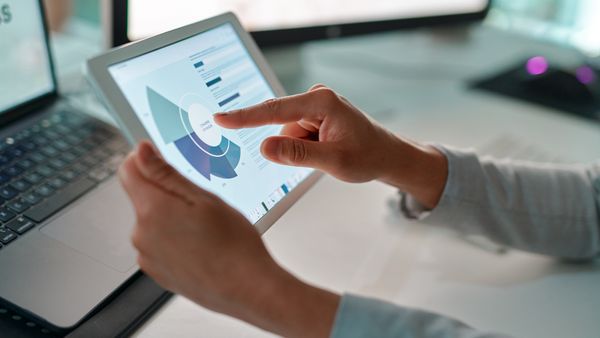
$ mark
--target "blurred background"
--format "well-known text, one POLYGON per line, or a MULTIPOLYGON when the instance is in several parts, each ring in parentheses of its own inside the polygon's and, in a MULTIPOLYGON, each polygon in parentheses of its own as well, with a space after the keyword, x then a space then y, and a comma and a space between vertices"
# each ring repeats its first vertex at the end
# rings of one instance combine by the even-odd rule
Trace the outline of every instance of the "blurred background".
MULTIPOLYGON (((577 56, 570 59, 561 56, 558 61, 554 52, 543 54, 543 47, 527 46, 526 41, 519 52, 508 53, 500 60, 502 54, 494 53, 495 66, 477 68, 482 77, 488 70, 500 77, 486 89, 515 98, 531 101, 557 109, 594 117, 599 109, 594 97, 600 95, 600 86, 585 88, 572 94, 572 76, 585 77, 586 82, 595 79, 593 68, 600 68, 600 20, 595 19, 595 13, 600 13, 600 0, 492 0, 482 22, 465 18, 455 20, 461 25, 441 25, 440 17, 417 24, 408 20, 378 27, 377 20, 408 18, 412 16, 478 12, 485 1, 476 0, 446 1, 427 0, 417 4, 404 4, 391 0, 380 0, 365 18, 361 12, 365 5, 362 1, 346 1, 343 13, 335 10, 341 0, 331 0, 311 3, 307 2, 257 0, 250 2, 246 0, 207 1, 200 3, 193 0, 172 0, 166 8, 160 0, 45 0, 49 25, 54 33, 52 41, 59 77, 64 78, 70 74, 80 74, 81 62, 105 49, 162 32, 228 10, 234 10, 248 29, 255 32, 254 37, 262 48, 285 45, 277 50, 267 52, 269 61, 290 94, 306 89, 310 81, 318 81, 321 77, 311 77, 306 64, 324 73, 332 69, 365 67, 364 58, 371 58, 370 71, 384 70, 393 67, 405 78, 441 80, 454 76, 460 68, 464 82, 468 80, 470 67, 475 72, 475 65, 465 62, 449 67, 448 58, 435 60, 430 55, 422 55, 428 48, 412 51, 420 62, 407 66, 410 55, 396 52, 387 55, 376 51, 354 59, 349 53, 341 58, 325 51, 353 43, 313 44, 307 41, 334 38, 340 36, 369 33, 367 39, 375 41, 383 35, 371 33, 406 28, 422 32, 421 38, 429 37, 439 50, 447 53, 469 40, 474 51, 470 56, 482 63, 488 62, 491 56, 476 55, 489 47, 475 47, 474 36, 492 30, 490 47, 501 50, 514 48, 519 37, 572 52, 577 56), (522 83, 519 70, 527 59, 538 55, 543 57, 533 60, 546 71, 548 63, 555 66, 549 74, 537 74, 550 77, 548 84, 522 83), (372 22, 370 27, 346 27, 337 24, 364 22, 372 22), (512 78, 502 78, 503 71, 512 71, 512 78), (320 30, 316 26, 325 22, 332 25, 320 30), (536 90, 527 90, 530 85, 536 86, 536 90), (311 59, 310 53, 320 55, 311 59), (315 52, 315 45, 322 47, 315 52), (501 32, 506 33, 503 41, 501 32)), ((63 82, 63 89, 72 90, 80 87, 81 79, 63 82)), ((344 90, 346 83, 331 82, 340 90, 344 90)), ((364 39, 358 39, 355 46, 366 43, 364 39)), ((404 34, 404 39, 410 40, 410 34, 404 34)))
POLYGON ((596 17, 600 10, 600 2, 595 0, 523 0, 519 1, 503 0, 494 0, 489 14, 485 21, 486 24, 500 28, 521 33, 542 39, 546 39, 579 48, 590 56, 598 56, 600 52, 600 20, 596 17))
MULTIPOLYGON (((595 14, 600 13, 600 2, 595 0, 522 0, 518 1, 506 0, 493 0, 489 14, 483 24, 528 35, 581 49, 585 53, 590 56, 596 56, 600 55, 600 28, 600 22, 595 14)), ((73 34, 89 34, 95 27, 97 35, 103 22, 102 15, 102 0, 45 0, 51 26, 54 31, 66 31, 73 34)))

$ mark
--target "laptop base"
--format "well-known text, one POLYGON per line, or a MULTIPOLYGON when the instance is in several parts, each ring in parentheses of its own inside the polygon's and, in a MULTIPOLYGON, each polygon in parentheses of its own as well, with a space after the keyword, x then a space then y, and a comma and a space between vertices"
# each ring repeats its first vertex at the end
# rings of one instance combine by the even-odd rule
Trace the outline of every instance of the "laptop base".
MULTIPOLYGON (((125 337, 129 336, 142 325, 164 304, 171 298, 172 294, 158 286, 153 280, 143 274, 139 274, 110 300, 97 312, 64 337, 70 338, 97 337, 125 337)), ((53 333, 38 325, 31 326, 31 322, 21 316, 0 307, 0 330, 3 336, 28 338, 49 337, 61 337, 53 333), (13 319, 15 315, 18 320, 13 319)))

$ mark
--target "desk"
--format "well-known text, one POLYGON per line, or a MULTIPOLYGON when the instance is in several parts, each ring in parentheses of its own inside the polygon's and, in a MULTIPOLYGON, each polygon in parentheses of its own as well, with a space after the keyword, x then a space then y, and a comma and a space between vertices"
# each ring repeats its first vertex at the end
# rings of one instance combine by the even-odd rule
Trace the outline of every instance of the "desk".
MULTIPOLYGON (((521 337, 594 337, 600 332, 598 313, 600 309, 600 265, 564 265, 547 258, 511 250, 505 255, 493 254, 466 243, 461 237, 444 229, 427 227, 400 218, 396 210, 396 191, 379 183, 351 185, 326 177, 304 197, 265 234, 264 239, 271 252, 282 265, 305 280, 338 292, 350 292, 381 298, 403 305, 431 310, 460 319, 480 329, 502 332, 521 337)), ((481 76, 532 54, 546 54, 565 63, 577 63, 579 56, 575 52, 483 27, 479 27, 456 34, 433 34, 428 31, 382 34, 375 36, 311 43, 299 48, 290 48, 268 51, 267 56, 289 90, 293 92, 306 89, 312 83, 323 82, 336 89, 392 130, 416 139, 477 148, 484 152, 500 138, 524 140, 532 147, 567 161, 589 161, 600 156, 600 124, 582 120, 538 107, 466 89, 465 79, 481 76)), ((140 337, 269 337, 267 333, 235 320, 205 310, 181 297, 175 297, 136 334, 140 337)))

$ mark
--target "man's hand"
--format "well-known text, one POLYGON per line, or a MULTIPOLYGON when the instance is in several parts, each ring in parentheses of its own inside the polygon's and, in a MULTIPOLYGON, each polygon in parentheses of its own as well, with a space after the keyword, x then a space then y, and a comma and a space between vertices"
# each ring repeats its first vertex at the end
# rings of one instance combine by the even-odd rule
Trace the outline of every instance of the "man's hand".
POLYGON ((321 85, 317 85, 304 94, 269 100, 259 105, 227 113, 215 115, 215 123, 227 128, 240 128, 261 126, 267 124, 284 124, 281 136, 271 137, 265 140, 261 149, 264 156, 271 161, 287 165, 314 167, 345 181, 359 183, 379 178, 382 174, 382 161, 389 161, 386 150, 396 138, 369 118, 363 113, 333 91, 321 85), (374 151, 382 147, 381 151, 374 151))
POLYGON ((122 165, 119 176, 135 208, 137 221, 132 240, 139 253, 138 262, 142 270, 167 289, 183 295, 209 309, 233 316, 281 335, 325 337, 329 335, 339 301, 339 296, 303 283, 282 269, 270 256, 257 232, 247 219, 216 196, 199 188, 178 173, 159 156, 153 146, 143 141, 136 151, 130 155, 122 165))
POLYGON ((284 124, 281 135, 269 138, 264 141, 261 148, 263 156, 272 161, 287 165, 312 167, 323 171, 339 179, 349 182, 364 182, 374 180, 380 180, 410 193, 426 207, 433 208, 437 203, 445 185, 447 173, 446 157, 434 148, 420 145, 392 134, 332 90, 322 85, 316 85, 306 93, 270 100, 255 106, 225 113, 215 114, 215 122, 225 128, 239 128, 254 127, 272 124, 284 124))

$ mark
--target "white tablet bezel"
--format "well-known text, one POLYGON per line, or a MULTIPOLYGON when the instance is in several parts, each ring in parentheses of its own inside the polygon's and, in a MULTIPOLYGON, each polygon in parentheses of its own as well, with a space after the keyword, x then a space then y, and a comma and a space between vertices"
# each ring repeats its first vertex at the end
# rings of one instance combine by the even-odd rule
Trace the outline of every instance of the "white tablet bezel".
MULTIPOLYGON (((121 47, 89 60, 86 65, 86 70, 89 81, 116 121, 130 143, 135 144, 141 140, 147 139, 154 142, 138 118, 128 101, 108 70, 110 66, 148 53, 186 39, 227 23, 231 24, 245 47, 277 97, 286 96, 285 91, 251 37, 242 27, 236 16, 232 13, 226 13, 215 17, 121 47)), ((322 176, 321 172, 315 170, 261 218, 255 225, 257 229, 261 234, 265 232, 322 176)))

